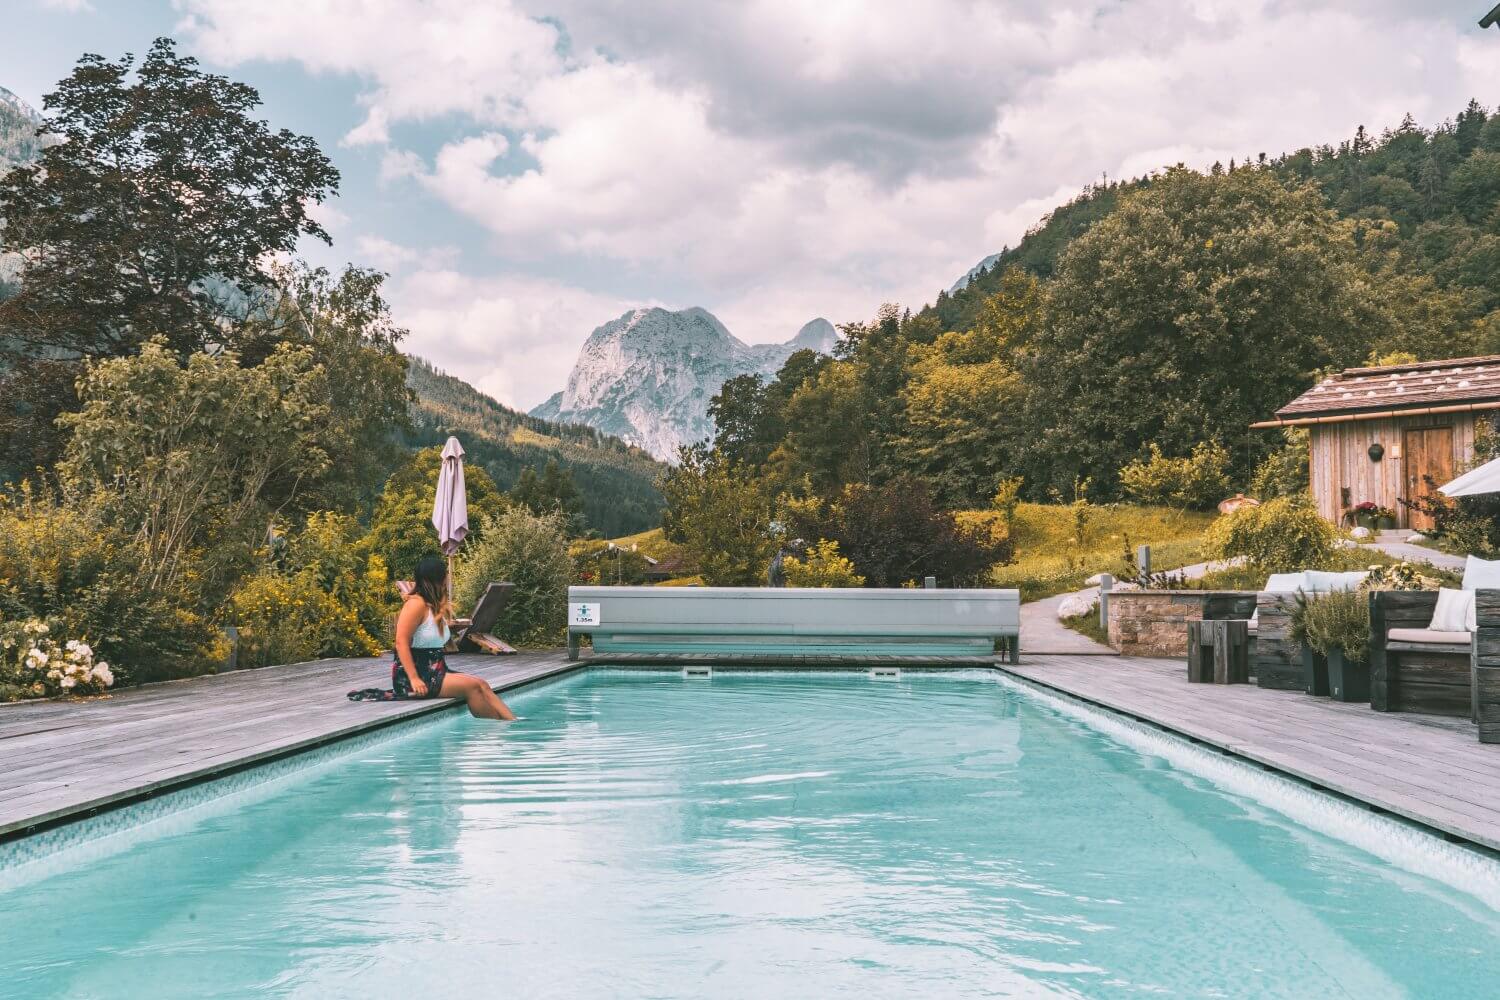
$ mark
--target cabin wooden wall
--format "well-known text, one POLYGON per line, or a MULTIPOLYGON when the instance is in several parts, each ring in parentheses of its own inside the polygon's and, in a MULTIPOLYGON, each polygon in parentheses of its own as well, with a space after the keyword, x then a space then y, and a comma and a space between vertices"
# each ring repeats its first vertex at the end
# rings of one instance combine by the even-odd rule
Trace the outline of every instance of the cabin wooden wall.
POLYGON ((1402 492, 1403 459, 1396 454, 1403 442, 1403 432, 1409 428, 1452 426, 1454 430, 1455 475, 1472 456, 1475 421, 1474 413, 1453 413, 1310 425, 1310 471, 1311 487, 1320 513, 1329 520, 1339 522, 1347 508, 1368 499, 1396 512, 1399 526, 1408 527, 1407 513, 1397 501, 1402 492), (1367 450, 1377 441, 1386 449, 1379 463, 1370 460, 1367 450), (1341 487, 1349 487, 1348 504, 1341 503, 1341 487))

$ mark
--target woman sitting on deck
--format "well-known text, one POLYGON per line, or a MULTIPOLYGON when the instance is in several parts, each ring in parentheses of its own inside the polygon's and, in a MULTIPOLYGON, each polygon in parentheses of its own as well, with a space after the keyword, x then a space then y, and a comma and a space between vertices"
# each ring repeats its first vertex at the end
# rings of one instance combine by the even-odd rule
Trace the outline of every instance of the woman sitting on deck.
POLYGON ((351 700, 376 700, 442 698, 465 699, 472 716, 513 722, 515 716, 484 679, 471 675, 449 672, 445 660, 444 648, 450 636, 449 624, 453 617, 446 586, 446 566, 441 558, 428 557, 421 560, 415 569, 413 593, 408 594, 395 626, 395 659, 392 665, 392 690, 371 689, 349 692, 351 700))

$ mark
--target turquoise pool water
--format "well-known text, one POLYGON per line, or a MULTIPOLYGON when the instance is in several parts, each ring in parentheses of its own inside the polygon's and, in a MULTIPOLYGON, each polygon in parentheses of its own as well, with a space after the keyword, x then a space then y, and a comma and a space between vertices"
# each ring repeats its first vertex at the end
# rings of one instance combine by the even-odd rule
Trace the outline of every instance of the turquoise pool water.
POLYGON ((195 819, 0 892, 0 994, 9 997, 877 997, 1062 996, 1451 997, 1493 995, 1500 978, 1500 920, 1480 900, 1323 835, 1089 727, 1032 696, 988 678, 717 675, 710 681, 592 672, 515 695, 523 721, 507 728, 451 714, 255 793, 202 809, 195 819))

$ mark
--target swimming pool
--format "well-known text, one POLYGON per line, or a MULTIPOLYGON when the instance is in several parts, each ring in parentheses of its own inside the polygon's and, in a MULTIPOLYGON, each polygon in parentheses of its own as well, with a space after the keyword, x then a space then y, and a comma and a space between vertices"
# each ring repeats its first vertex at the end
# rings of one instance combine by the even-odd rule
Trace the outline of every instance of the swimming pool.
POLYGON ((228 798, 183 823, 162 823, 116 850, 58 854, 47 874, 0 889, 0 994, 19 997, 715 997, 1212 996, 1481 996, 1500 980, 1500 918, 1486 902, 1312 829, 1168 762, 1185 744, 1159 755, 994 676, 718 674, 705 682, 667 673, 596 671, 568 676, 511 696, 524 721, 507 728, 452 714, 415 724, 257 793, 228 798))

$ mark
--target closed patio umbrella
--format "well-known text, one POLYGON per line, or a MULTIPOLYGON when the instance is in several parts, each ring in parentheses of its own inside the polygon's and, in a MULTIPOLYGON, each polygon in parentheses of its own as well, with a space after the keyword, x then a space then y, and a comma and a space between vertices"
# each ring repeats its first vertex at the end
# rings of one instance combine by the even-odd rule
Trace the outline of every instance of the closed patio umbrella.
POLYGON ((1494 459, 1467 472, 1448 483, 1439 487, 1439 491, 1448 497, 1461 497, 1495 493, 1500 493, 1500 459, 1494 459))
POLYGON ((437 532, 440 548, 448 558, 450 590, 452 581, 452 556, 457 551, 469 532, 466 496, 463 467, 463 449, 457 438, 450 436, 444 445, 433 510, 432 522, 437 532))

